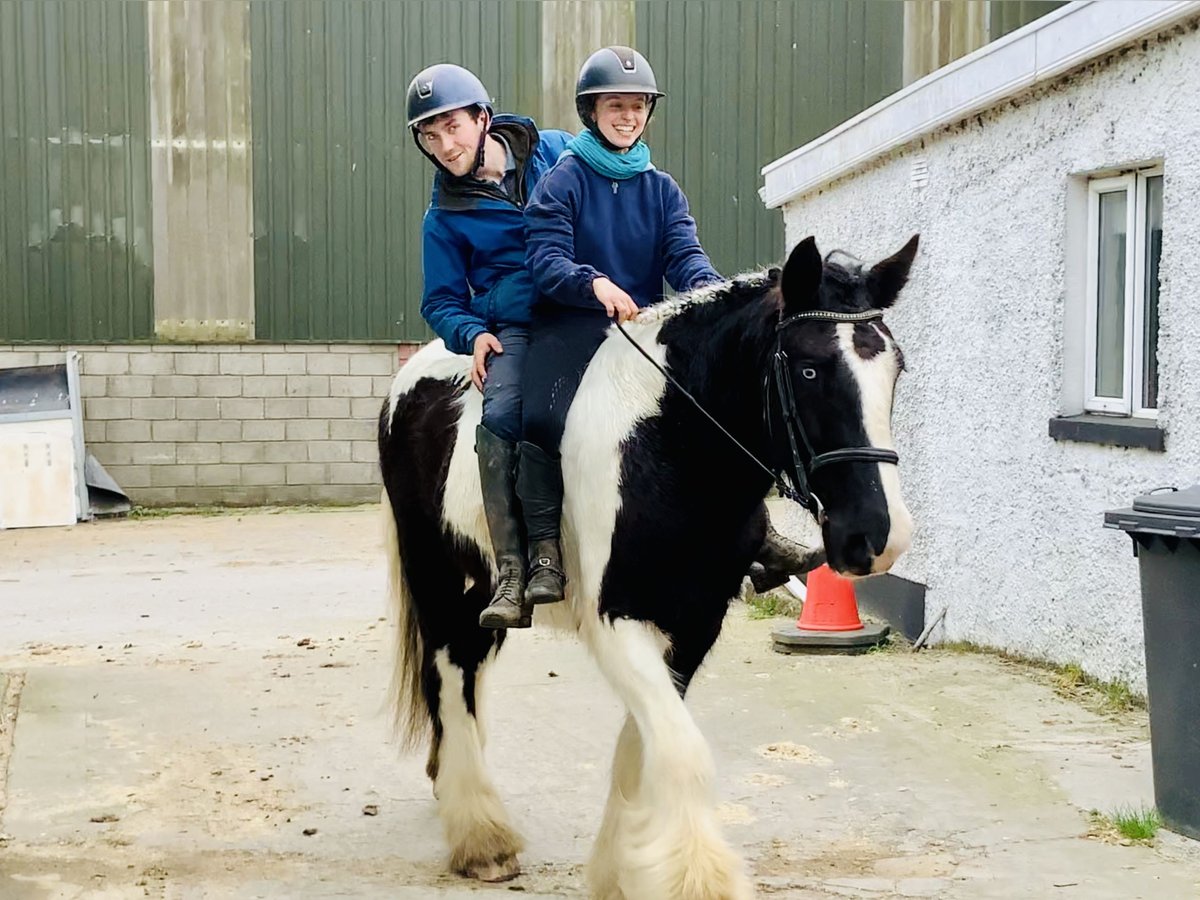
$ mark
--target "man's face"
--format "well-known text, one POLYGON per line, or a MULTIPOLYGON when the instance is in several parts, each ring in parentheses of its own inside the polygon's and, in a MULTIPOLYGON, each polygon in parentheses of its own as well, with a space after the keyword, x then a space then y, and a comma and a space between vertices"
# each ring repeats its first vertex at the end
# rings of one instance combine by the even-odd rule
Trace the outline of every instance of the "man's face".
POLYGON ((467 109, 456 109, 417 125, 419 138, 424 149, 452 174, 457 177, 463 177, 471 173, 475 166, 479 144, 486 126, 486 117, 481 114, 473 119, 467 109))

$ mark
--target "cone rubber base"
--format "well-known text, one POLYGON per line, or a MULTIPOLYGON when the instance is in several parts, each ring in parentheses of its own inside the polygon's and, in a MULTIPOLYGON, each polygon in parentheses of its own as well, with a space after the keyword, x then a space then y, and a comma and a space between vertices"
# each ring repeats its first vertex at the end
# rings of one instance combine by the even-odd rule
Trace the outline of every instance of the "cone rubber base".
POLYGON ((861 629, 839 632, 803 630, 797 627, 797 622, 772 630, 773 647, 776 652, 788 654, 841 652, 846 653, 864 652, 887 641, 891 628, 886 625, 865 624, 861 629))

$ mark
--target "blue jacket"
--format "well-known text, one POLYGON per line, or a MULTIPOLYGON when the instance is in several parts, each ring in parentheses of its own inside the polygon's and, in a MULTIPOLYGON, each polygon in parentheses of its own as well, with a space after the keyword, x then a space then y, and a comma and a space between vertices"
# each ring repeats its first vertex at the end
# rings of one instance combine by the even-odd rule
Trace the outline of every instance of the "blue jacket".
POLYGON ((685 195, 670 175, 652 168, 625 180, 613 180, 596 172, 574 154, 562 157, 534 190, 525 212, 528 234, 527 263, 543 299, 539 301, 593 310, 603 310, 590 287, 594 278, 604 275, 629 294, 640 307, 661 299, 663 278, 677 291, 686 291, 720 279, 700 245, 685 195))
POLYGON ((493 184, 474 179, 450 179, 439 171, 434 180, 431 202, 423 221, 423 259, 424 287, 420 313, 453 353, 472 353, 474 339, 484 331, 506 325, 528 323, 536 292, 525 265, 525 228, 522 208, 534 187, 557 159, 572 136, 564 131, 550 130, 539 132, 531 119, 510 115, 496 115, 489 131, 501 135, 507 142, 517 162, 517 188, 512 198, 493 184))

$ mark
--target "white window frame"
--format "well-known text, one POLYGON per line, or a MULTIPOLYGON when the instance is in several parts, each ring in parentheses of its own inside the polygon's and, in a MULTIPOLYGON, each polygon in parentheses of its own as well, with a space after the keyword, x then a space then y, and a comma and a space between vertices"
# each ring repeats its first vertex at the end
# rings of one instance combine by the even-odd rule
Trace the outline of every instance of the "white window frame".
POLYGON ((1084 381, 1084 409, 1089 412, 1157 420, 1158 410, 1141 406, 1143 369, 1145 352, 1144 329, 1146 306, 1145 286, 1147 238, 1146 229, 1147 180, 1163 174, 1161 165, 1111 177, 1090 179, 1088 184, 1087 281, 1086 341, 1084 381), (1099 289, 1099 215, 1101 194, 1124 191, 1127 199, 1125 297, 1124 322, 1125 350, 1123 357, 1122 396, 1118 398, 1096 396, 1098 295, 1099 289))

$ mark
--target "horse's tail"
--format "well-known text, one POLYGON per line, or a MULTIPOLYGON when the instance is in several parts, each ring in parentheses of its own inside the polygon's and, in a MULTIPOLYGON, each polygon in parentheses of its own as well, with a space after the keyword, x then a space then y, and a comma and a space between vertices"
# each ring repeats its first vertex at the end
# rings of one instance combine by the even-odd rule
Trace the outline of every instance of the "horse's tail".
POLYGON ((411 751, 422 743, 428 732, 432 717, 422 689, 421 676, 424 652, 416 608, 402 564, 398 530, 392 505, 385 488, 382 500, 383 535, 388 562, 389 605, 395 631, 393 666, 389 693, 394 732, 402 747, 411 751))

